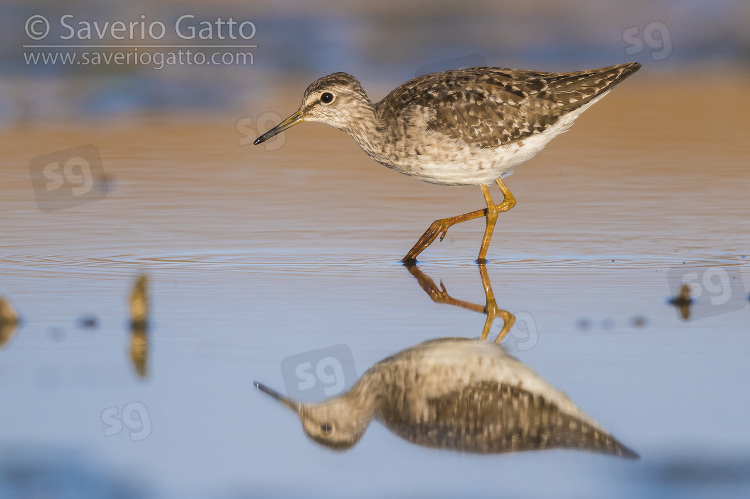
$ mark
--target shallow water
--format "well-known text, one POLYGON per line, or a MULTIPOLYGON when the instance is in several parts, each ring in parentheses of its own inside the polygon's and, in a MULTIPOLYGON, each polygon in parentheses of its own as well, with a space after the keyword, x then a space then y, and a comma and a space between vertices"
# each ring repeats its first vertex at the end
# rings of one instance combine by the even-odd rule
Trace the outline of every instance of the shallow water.
MULTIPOLYGON (((642 457, 637 462, 576 451, 556 450, 481 456, 414 446, 374 422, 354 448, 338 454, 307 440, 296 417, 252 386, 255 379, 284 392, 290 358, 319 362, 318 350, 340 345, 337 361, 361 375, 375 362, 428 339, 451 336, 478 337, 485 321, 483 314, 433 302, 399 260, 433 220, 482 207, 480 189, 432 186, 390 171, 368 159, 347 136, 321 125, 303 124, 266 148, 245 145, 247 130, 236 125, 238 116, 159 118, 7 129, 2 132, 3 190, 0 198, 2 293, 24 319, 0 347, 0 495, 26 489, 28 476, 42 476, 73 495, 235 496, 292 493, 314 496, 454 495, 663 496, 682 497, 737 493, 750 491, 750 433, 746 429, 749 340, 750 242, 747 122, 736 109, 749 107, 742 80, 713 86, 737 106, 716 108, 695 82, 623 85, 506 181, 519 204, 500 218, 486 268, 498 306, 519 319, 505 342, 507 349, 642 457), (33 157, 85 144, 99 148, 107 196, 87 203, 63 188, 37 200, 28 164, 33 157), (151 313, 145 378, 131 362, 127 302, 136 274, 150 276, 151 313), (696 302, 687 321, 666 302, 684 280, 691 281, 696 302), (80 319, 95 316, 95 328, 82 327, 80 319)), ((484 306, 485 296, 475 260, 484 224, 475 220, 455 227, 421 255, 419 269, 455 298, 484 306)), ((284 117, 295 109, 296 100, 277 103, 273 111, 284 117)), ((304 395, 319 401, 318 387, 304 395)), ((100 175, 92 180, 103 193, 100 175)))

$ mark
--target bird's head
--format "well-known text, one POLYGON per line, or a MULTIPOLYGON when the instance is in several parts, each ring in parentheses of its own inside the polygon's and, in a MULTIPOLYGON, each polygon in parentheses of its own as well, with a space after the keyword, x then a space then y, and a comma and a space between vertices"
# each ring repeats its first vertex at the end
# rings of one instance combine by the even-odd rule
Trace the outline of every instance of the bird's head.
POLYGON ((260 383, 256 382, 256 387, 280 402, 298 415, 307 436, 319 444, 335 450, 347 450, 356 444, 361 438, 367 428, 372 417, 371 411, 363 404, 359 404, 345 395, 317 404, 303 404, 288 398, 260 383))
POLYGON ((256 139, 254 144, 259 144, 295 125, 304 121, 324 123, 350 133, 352 125, 356 124, 358 120, 373 112, 373 106, 357 79, 347 73, 339 72, 321 78, 312 83, 305 91, 301 105, 297 111, 278 125, 256 139))

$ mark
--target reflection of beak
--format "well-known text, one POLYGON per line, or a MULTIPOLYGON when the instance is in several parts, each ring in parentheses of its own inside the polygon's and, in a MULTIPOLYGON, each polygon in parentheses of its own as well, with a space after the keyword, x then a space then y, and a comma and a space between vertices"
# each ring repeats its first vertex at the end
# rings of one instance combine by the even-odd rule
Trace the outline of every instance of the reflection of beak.
POLYGON ((254 383, 257 388, 261 391, 267 394, 295 412, 295 413, 299 413, 301 408, 301 404, 290 399, 263 384, 256 381, 254 383))
POLYGON ((254 141, 254 145, 260 144, 300 122, 304 121, 304 117, 301 111, 297 111, 285 120, 275 127, 263 134, 254 141))

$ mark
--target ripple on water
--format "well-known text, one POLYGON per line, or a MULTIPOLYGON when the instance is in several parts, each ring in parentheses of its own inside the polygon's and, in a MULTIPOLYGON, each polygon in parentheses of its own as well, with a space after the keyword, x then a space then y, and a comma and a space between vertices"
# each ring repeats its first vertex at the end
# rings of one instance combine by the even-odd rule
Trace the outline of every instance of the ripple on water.
MULTIPOLYGON (((302 274, 339 275, 376 273, 385 268, 396 268, 402 265, 399 258, 383 254, 351 254, 322 247, 317 248, 273 250, 267 248, 250 251, 234 250, 190 252, 177 252, 145 255, 117 254, 94 256, 71 253, 47 254, 24 254, 8 255, 0 259, 0 268, 9 271, 37 272, 41 275, 66 274, 84 277, 98 277, 130 275, 135 271, 182 271, 186 273, 221 270, 287 275, 302 274)), ((653 271, 662 271, 685 264, 704 266, 736 266, 743 269, 748 259, 743 255, 705 255, 698 260, 644 255, 568 255, 556 257, 547 255, 507 254, 487 261, 488 268, 515 272, 522 271, 532 274, 538 272, 582 272, 607 270, 645 273, 653 271)), ((433 255, 418 261, 419 265, 427 269, 452 268, 476 268, 474 260, 453 256, 433 255)))

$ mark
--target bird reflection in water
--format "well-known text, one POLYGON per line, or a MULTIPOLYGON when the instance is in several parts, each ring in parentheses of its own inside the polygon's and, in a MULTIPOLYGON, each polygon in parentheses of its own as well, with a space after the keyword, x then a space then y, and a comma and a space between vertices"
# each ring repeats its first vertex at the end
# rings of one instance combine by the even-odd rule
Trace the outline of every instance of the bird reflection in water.
POLYGON ((378 420, 396 435, 418 445, 484 454, 559 448, 583 450, 637 459, 637 454, 619 442, 579 409, 565 394, 555 389, 520 361, 508 354, 499 343, 512 327, 513 315, 496 307, 486 270, 482 264, 480 268, 487 299, 486 307, 454 299, 415 266, 408 268, 433 300, 487 313, 487 319, 480 339, 442 338, 431 340, 406 349, 373 365, 347 393, 320 403, 299 403, 256 381, 255 386, 299 415, 306 435, 320 444, 338 450, 349 449, 360 440, 372 419, 378 420), (485 340, 495 317, 503 317, 504 324, 494 343, 485 340))
POLYGON ((131 331, 130 357, 137 374, 142 378, 147 377, 148 343, 148 339, 147 335, 148 329, 148 278, 144 275, 140 275, 136 280, 135 284, 131 292, 129 305, 131 321, 130 325, 131 331))
POLYGON ((454 298, 449 295, 441 280, 439 288, 431 278, 419 269, 417 265, 405 265, 407 269, 418 281, 423 290, 428 294, 433 301, 437 303, 453 305, 462 308, 485 314, 486 319, 481 336, 481 340, 486 340, 495 319, 499 318, 503 319, 503 326, 495 340, 496 343, 501 343, 513 326, 516 320, 515 316, 509 312, 498 307, 493 292, 485 264, 478 264, 479 269, 486 300, 484 306, 454 298))

